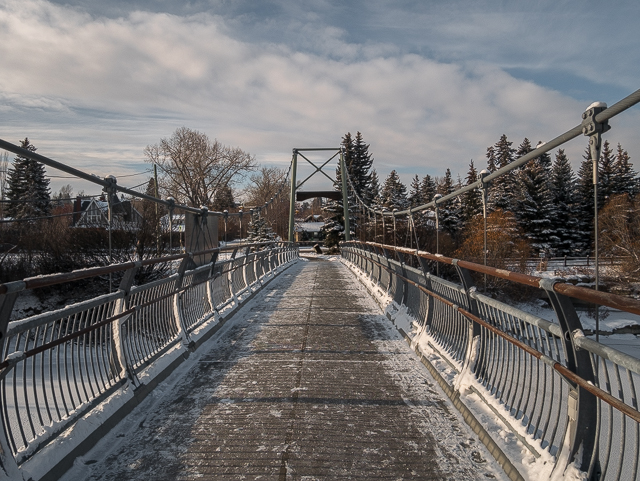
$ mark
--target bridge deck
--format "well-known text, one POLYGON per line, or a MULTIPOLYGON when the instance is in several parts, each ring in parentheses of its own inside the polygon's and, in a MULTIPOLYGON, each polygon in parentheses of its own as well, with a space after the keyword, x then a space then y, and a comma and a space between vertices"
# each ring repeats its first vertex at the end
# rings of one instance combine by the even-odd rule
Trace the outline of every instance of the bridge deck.
POLYGON ((309 480, 322 479, 459 479, 502 478, 492 460, 455 411, 371 298, 341 263, 322 260, 296 263, 242 308, 209 346, 204 346, 107 436, 74 466, 64 479, 136 480, 247 479, 309 480))

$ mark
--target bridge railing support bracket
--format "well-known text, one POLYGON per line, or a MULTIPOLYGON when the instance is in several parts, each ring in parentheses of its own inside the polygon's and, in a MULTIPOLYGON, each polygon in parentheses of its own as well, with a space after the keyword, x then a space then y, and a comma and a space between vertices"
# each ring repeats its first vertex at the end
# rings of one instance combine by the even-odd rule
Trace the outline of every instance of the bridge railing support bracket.
MULTIPOLYGON (((568 398, 567 415, 570 423, 566 433, 569 437, 567 462, 565 466, 557 465, 556 470, 565 470, 568 465, 577 461, 582 471, 589 473, 591 481, 596 481, 598 477, 599 467, 597 459, 599 428, 599 417, 598 400, 595 395, 578 386, 571 385, 568 398)), ((579 349, 574 340, 575 335, 582 335, 582 325, 570 298, 556 292, 553 287, 558 281, 549 278, 540 280, 540 286, 547 294, 563 333, 562 340, 567 362, 567 368, 581 378, 596 385, 595 376, 590 356, 587 351, 579 349)))

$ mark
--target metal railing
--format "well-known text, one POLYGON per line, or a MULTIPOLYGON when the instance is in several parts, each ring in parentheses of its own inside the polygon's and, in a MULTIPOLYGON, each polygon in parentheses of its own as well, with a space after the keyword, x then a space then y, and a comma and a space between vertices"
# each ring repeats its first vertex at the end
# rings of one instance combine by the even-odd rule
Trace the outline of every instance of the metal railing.
POLYGON ((514 424, 520 424, 528 439, 522 439, 536 455, 543 449, 556 458, 556 470, 564 471, 574 461, 591 479, 614 480, 639 480, 640 420, 638 401, 640 394, 640 360, 585 337, 571 299, 576 299, 640 314, 640 301, 558 282, 413 250, 371 243, 348 242, 341 245, 342 256, 399 304, 404 306, 428 336, 432 344, 460 375, 469 374, 475 378, 484 398, 493 398, 492 405, 501 405, 514 424), (485 274, 514 283, 546 291, 557 318, 551 322, 480 293, 474 286, 473 275, 485 274), (456 269, 461 284, 451 283, 430 273, 429 266, 436 262, 449 265, 456 269))
POLYGON ((126 385, 141 386, 141 373, 174 347, 193 348, 195 333, 215 325, 222 316, 236 307, 282 267, 298 257, 297 246, 289 243, 260 243, 234 247, 229 259, 217 261, 220 248, 200 252, 27 279, 0 285, 0 405, 0 445, 2 449, 0 471, 16 471, 21 464, 102 401, 126 385), (118 291, 53 311, 10 322, 9 318, 19 292, 115 273, 123 274, 118 291), (138 286, 133 285, 136 271, 141 267, 162 262, 180 262, 177 272, 166 278, 138 286), (211 261, 197 268, 193 259, 205 255, 211 261))

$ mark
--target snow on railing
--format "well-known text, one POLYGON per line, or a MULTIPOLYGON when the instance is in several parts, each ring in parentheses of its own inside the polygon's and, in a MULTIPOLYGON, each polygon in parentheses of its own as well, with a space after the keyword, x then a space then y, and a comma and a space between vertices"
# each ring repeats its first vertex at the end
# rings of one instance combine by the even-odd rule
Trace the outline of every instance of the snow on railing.
POLYGON ((50 461, 37 459, 42 448, 61 434, 83 416, 115 393, 149 384, 154 376, 165 368, 167 353, 179 354, 196 346, 220 327, 221 321, 284 266, 298 257, 297 246, 289 243, 261 243, 229 247, 230 255, 219 261, 220 248, 194 253, 39 277, 0 285, 0 414, 2 422, 0 432, 0 480, 5 474, 19 473, 24 463, 32 459, 45 464, 50 461), (18 294, 24 290, 62 284, 117 272, 123 273, 118 291, 52 311, 8 322, 18 294), (178 272, 166 278, 138 286, 133 285, 136 271, 145 265, 177 260, 181 262, 178 272), (207 256, 209 263, 197 267, 192 259, 207 256))
POLYGON ((637 408, 640 395, 640 360, 585 337, 572 298, 640 315, 640 302, 633 299, 528 275, 508 271, 409 249, 371 243, 348 242, 341 245, 341 254, 349 264, 368 276, 369 281, 385 292, 415 320, 417 328, 413 334, 412 346, 421 340, 457 373, 456 384, 440 378, 444 390, 456 397, 470 387, 499 416, 536 458, 545 453, 555 464, 554 477, 573 466, 595 479, 617 479, 639 480, 638 454, 640 447, 640 413, 637 408), (551 322, 480 293, 474 285, 473 275, 485 274, 514 283, 542 290, 549 298, 556 316, 551 322), (460 285, 432 275, 430 268, 435 262, 453 267, 460 280, 460 285))

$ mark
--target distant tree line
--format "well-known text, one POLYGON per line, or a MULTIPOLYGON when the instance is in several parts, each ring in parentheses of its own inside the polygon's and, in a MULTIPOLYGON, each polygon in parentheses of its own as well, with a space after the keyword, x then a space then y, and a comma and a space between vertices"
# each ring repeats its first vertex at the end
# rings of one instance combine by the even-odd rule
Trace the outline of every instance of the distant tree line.
MULTIPOLYGON (((18 154, 11 163, 4 152, 0 160, 0 283, 35 275, 66 271, 97 265, 156 257, 168 252, 169 245, 168 222, 162 223, 162 217, 168 214, 167 210, 151 201, 131 199, 130 204, 142 218, 135 228, 113 230, 111 234, 112 251, 109 255, 109 237, 105 225, 76 227, 74 223, 81 216, 73 210, 88 203, 83 199, 73 199, 72 187, 68 184, 52 196, 44 164, 18 154)), ((206 206, 211 211, 239 210, 234 198, 235 187, 257 168, 255 157, 236 147, 226 147, 216 140, 212 141, 205 134, 182 126, 168 138, 161 139, 158 144, 147 146, 144 151, 146 160, 158 167, 158 187, 153 176, 146 183, 146 194, 153 197, 174 197, 177 202, 197 207, 206 206)), ((248 226, 252 219, 247 212, 242 231, 237 216, 229 225, 220 218, 219 235, 231 238, 247 234, 248 226)), ((145 268, 139 271, 138 281, 164 275, 167 267, 161 265, 152 272, 145 268)), ((32 152, 36 149, 26 137, 19 143, 21 147, 32 152)), ((173 234, 173 247, 179 246, 179 234, 173 234)), ((112 206, 124 200, 114 196, 111 200, 112 206)), ((108 194, 104 193, 96 202, 105 200, 108 194)))
MULTIPOLYGON (((489 186, 487 200, 490 259, 495 266, 506 257, 544 256, 580 256, 593 255, 593 234, 594 206, 592 173, 593 167, 587 147, 578 172, 574 172, 564 149, 558 149, 554 159, 547 153, 497 179, 489 186)), ((614 150, 608 141, 604 141, 599 162, 598 206, 602 214, 602 252, 606 255, 620 255, 632 258, 640 257, 640 228, 639 203, 640 181, 627 152, 619 143, 614 150)), ((353 187, 367 204, 378 210, 399 211, 431 202, 437 194, 447 195, 464 186, 477 183, 480 171, 471 160, 465 179, 454 179, 448 167, 442 177, 414 175, 408 190, 394 169, 380 185, 367 145, 359 131, 354 140, 348 132, 342 141, 346 155, 346 164, 353 187)), ((483 258, 482 191, 472 190, 438 207, 440 253, 479 260, 483 258)), ((424 250, 435 252, 435 214, 432 210, 415 213, 410 218, 398 216, 393 230, 393 217, 385 216, 384 227, 381 216, 372 216, 350 199, 351 230, 358 238, 415 247, 416 243, 424 250)), ((531 142, 526 137, 515 149, 505 134, 495 144, 487 148, 486 171, 494 172, 533 150, 531 142)), ((333 202, 329 208, 333 215, 326 222, 327 245, 334 245, 344 237, 341 202, 333 202)), ((635 274, 640 274, 638 261, 635 274)))

